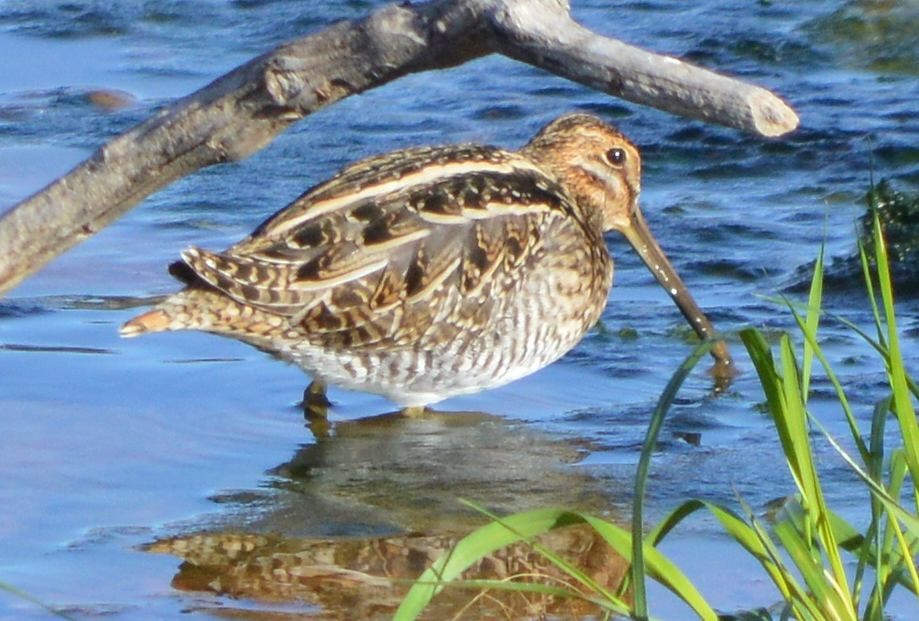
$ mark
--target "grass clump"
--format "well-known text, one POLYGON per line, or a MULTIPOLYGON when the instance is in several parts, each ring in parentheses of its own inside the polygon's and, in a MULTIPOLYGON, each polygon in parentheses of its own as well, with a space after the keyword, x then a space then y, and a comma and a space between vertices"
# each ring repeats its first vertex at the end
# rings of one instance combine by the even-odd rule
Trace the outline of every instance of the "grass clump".
MULTIPOLYGON (((476 559, 511 543, 532 541, 538 534, 575 523, 587 523, 631 565, 627 577, 617 589, 599 588, 584 572, 548 550, 537 549, 571 578, 567 588, 529 582, 524 589, 552 597, 579 598, 594 603, 602 615, 647 619, 650 613, 644 586, 648 578, 662 584, 688 605, 701 619, 722 619, 695 586, 656 546, 687 517, 701 510, 711 513, 727 533, 757 561, 782 598, 773 609, 748 611, 738 616, 745 619, 858 620, 882 619, 892 593, 905 589, 919 602, 919 573, 914 560, 919 552, 919 434, 915 409, 919 388, 905 370, 897 329, 889 255, 877 209, 879 193, 873 194, 870 244, 860 244, 860 261, 874 318, 874 335, 849 324, 877 352, 886 370, 889 392, 875 405, 867 434, 860 429, 844 387, 832 369, 818 342, 823 288, 823 255, 816 262, 806 310, 787 304, 802 338, 800 348, 786 332, 773 350, 761 332, 750 327, 740 333, 755 368, 797 492, 767 525, 741 500, 741 511, 701 500, 689 500, 672 511, 649 533, 642 532, 642 505, 651 455, 662 423, 681 383, 711 345, 703 342, 680 367, 661 396, 650 422, 636 476, 632 528, 626 529, 589 514, 557 509, 542 509, 501 517, 490 515, 492 522, 468 535, 423 574, 404 599, 394 619, 404 621, 415 619, 436 594, 452 584, 476 559), (870 520, 860 531, 828 507, 814 457, 811 436, 823 434, 862 482, 870 520), (831 384, 849 428, 855 454, 850 456, 807 410, 812 374, 818 363, 831 384), (892 420, 897 427, 897 434, 884 434, 892 420)), ((486 581, 478 586, 491 589, 523 589, 511 581, 486 581)))

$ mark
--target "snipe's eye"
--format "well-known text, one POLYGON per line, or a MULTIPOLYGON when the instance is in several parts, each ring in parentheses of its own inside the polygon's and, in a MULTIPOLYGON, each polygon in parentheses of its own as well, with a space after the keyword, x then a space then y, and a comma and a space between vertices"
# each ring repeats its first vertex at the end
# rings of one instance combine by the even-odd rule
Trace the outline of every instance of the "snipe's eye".
POLYGON ((625 162, 627 158, 627 154, 625 150, 621 148, 612 148, 605 153, 605 157, 609 164, 616 167, 621 167, 625 162))

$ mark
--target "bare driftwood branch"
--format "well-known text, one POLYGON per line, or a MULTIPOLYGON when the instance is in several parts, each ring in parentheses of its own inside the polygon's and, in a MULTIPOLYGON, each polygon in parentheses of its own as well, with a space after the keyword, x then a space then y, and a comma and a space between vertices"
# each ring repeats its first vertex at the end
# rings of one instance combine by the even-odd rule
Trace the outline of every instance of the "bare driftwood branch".
POLYGON ((566 0, 434 0, 420 5, 385 6, 361 20, 339 23, 251 60, 103 146, 76 168, 11 209, 0 220, 0 296, 58 255, 112 222, 149 194, 202 167, 243 158, 267 145, 284 128, 325 105, 415 72, 451 67, 484 55, 500 53, 628 100, 767 136, 781 135, 797 127, 798 117, 781 99, 764 89, 595 34, 571 20, 566 0))

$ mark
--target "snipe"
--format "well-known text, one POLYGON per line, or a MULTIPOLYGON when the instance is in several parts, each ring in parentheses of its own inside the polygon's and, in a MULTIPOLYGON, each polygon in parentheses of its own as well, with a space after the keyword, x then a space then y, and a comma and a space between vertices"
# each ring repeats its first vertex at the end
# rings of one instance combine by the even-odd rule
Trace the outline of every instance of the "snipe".
MULTIPOLYGON (((602 235, 611 230, 622 232, 701 337, 711 336, 713 329, 655 241, 638 207, 641 162, 637 148, 620 132, 591 115, 571 114, 552 121, 519 151, 472 145, 414 148, 361 160, 316 186, 259 226, 249 237, 221 253, 189 248, 170 271, 188 286, 122 327, 124 337, 165 330, 196 329, 234 337, 297 363, 319 381, 384 395, 404 407, 415 407, 505 384, 544 367, 571 349, 598 320, 607 302, 614 269, 602 235)), ((727 368, 732 363, 723 345, 713 350, 720 366, 727 368)))

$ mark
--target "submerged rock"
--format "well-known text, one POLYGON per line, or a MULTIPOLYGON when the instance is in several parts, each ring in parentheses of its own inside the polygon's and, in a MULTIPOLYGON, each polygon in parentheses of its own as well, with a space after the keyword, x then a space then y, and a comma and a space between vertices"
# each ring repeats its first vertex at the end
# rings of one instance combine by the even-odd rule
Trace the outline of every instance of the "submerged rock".
POLYGON ((919 271, 919 193, 908 195, 895 189, 888 180, 883 180, 870 189, 866 197, 868 208, 860 219, 860 238, 869 257, 874 257, 874 241, 872 233, 873 213, 876 211, 885 236, 889 257, 894 271, 902 273, 907 269, 914 277, 919 271))
MULTIPOLYGON (((892 277, 898 296, 919 295, 919 193, 906 193, 895 189, 889 180, 883 180, 870 188, 865 197, 866 207, 858 222, 858 242, 864 248, 870 264, 874 268, 875 248, 873 234, 873 213, 877 213, 886 243, 892 277)), ((846 291, 854 288, 863 289, 863 273, 857 244, 851 254, 844 257, 836 257, 827 262, 824 279, 824 288, 828 291, 846 291)), ((795 292, 806 291, 810 283, 814 263, 798 268, 793 284, 788 289, 795 292)))
MULTIPOLYGON (((873 213, 877 213, 886 243, 892 277, 898 295, 919 295, 919 193, 909 194, 896 190, 888 180, 883 180, 870 189, 866 196, 867 207, 859 222, 859 241, 864 248, 871 265, 874 266, 875 250, 873 231, 873 213)), ((853 256, 846 259, 860 270, 860 261, 857 251, 853 256)))
POLYGON ((115 89, 94 89, 86 92, 84 96, 87 102, 95 107, 100 108, 106 111, 116 111, 130 106, 136 104, 136 98, 130 93, 115 89))

